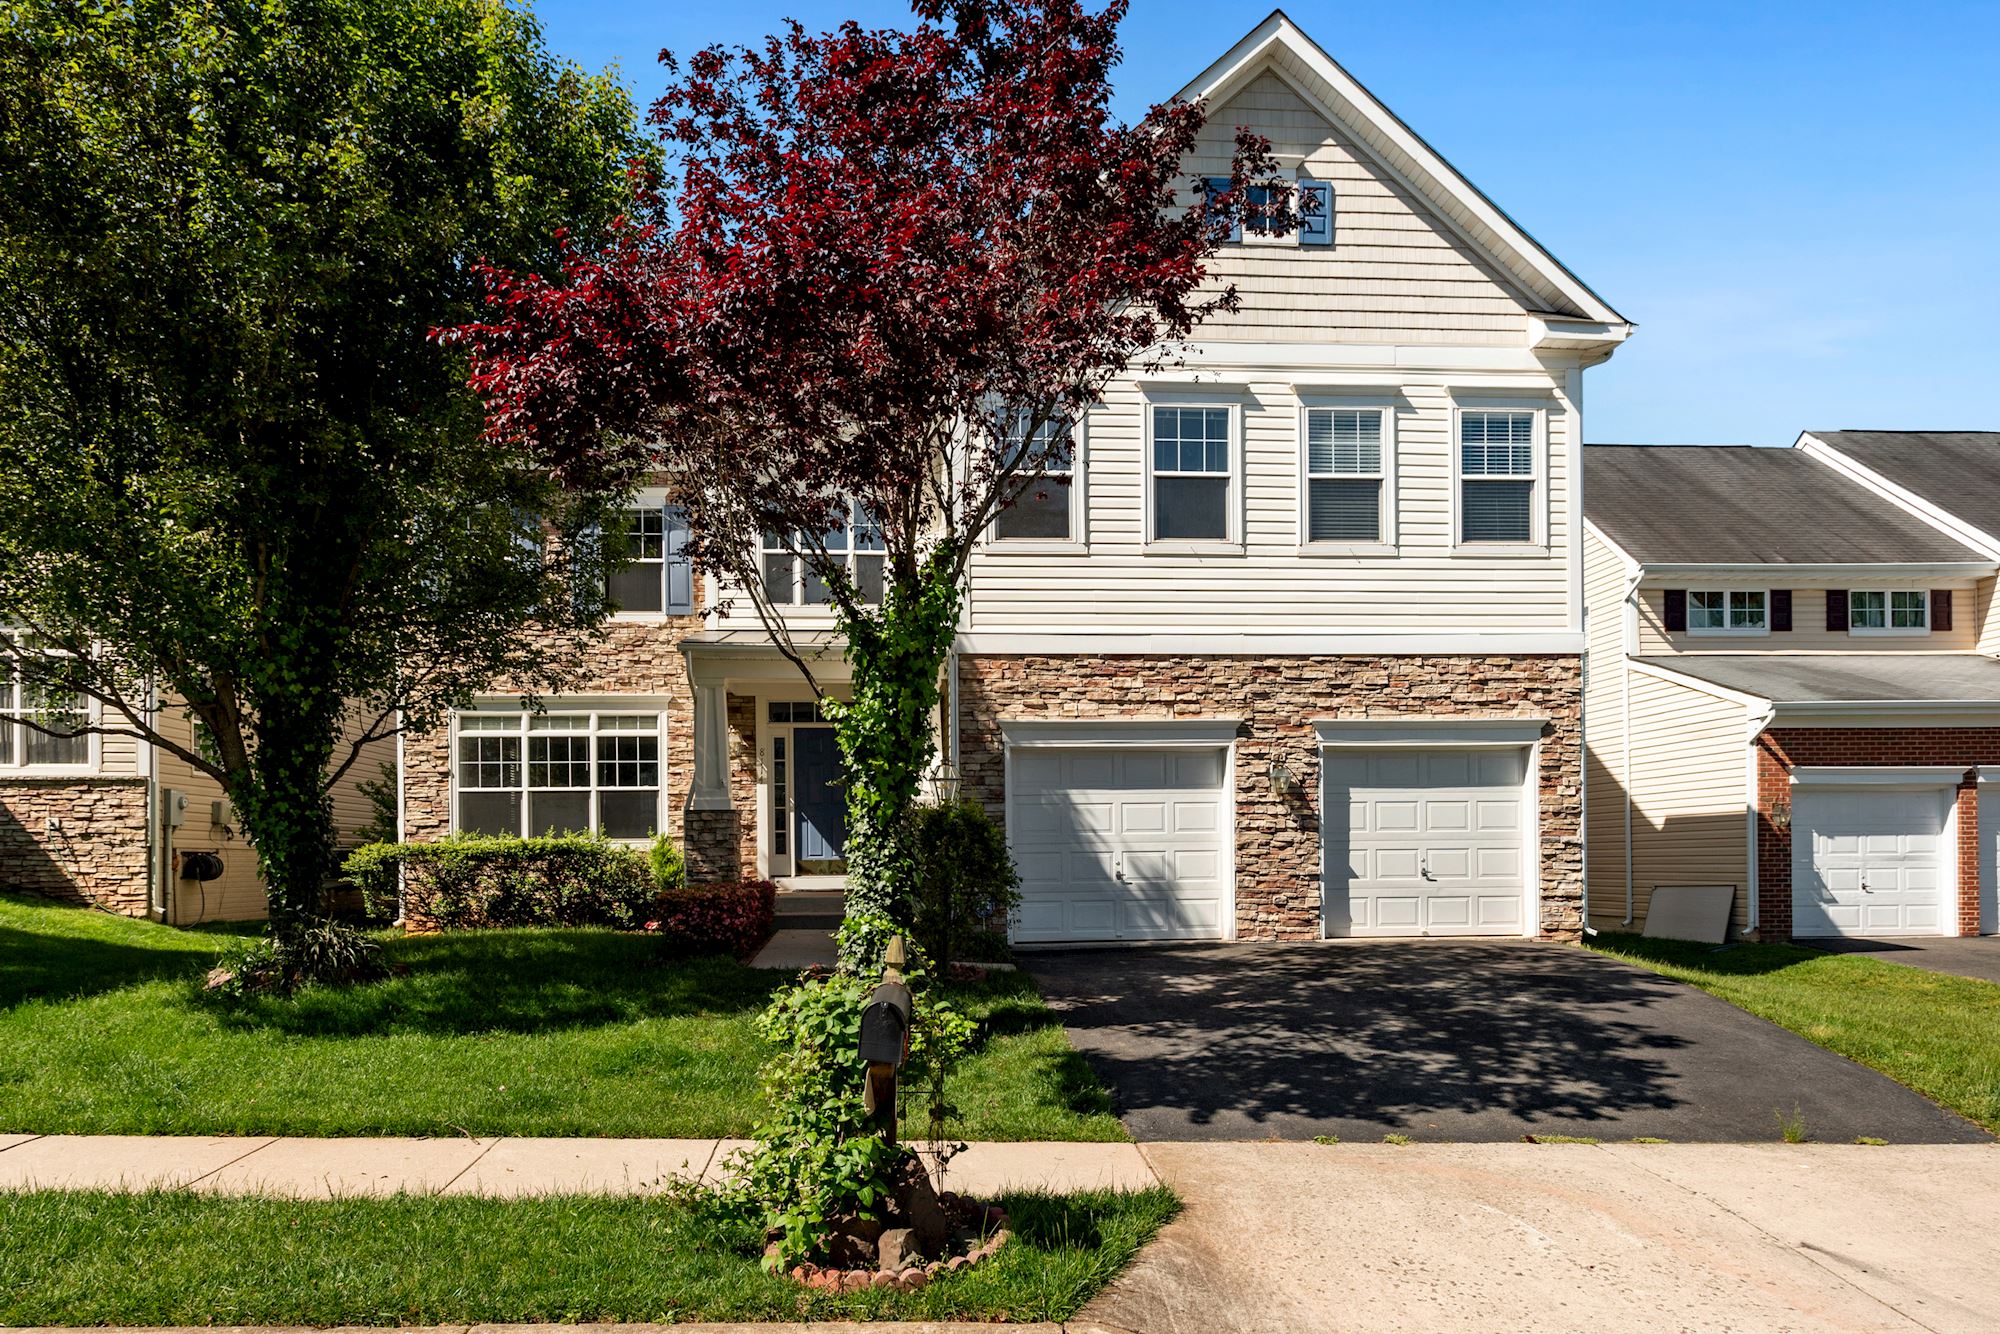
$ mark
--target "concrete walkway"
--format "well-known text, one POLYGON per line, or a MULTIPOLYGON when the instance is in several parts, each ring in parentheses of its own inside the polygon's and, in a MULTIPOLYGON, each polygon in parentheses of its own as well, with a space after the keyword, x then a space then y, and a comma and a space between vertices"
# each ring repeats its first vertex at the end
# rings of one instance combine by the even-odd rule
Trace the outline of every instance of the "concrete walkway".
POLYGON ((773 936, 751 960, 751 967, 795 972, 817 965, 833 967, 837 956, 834 934, 842 919, 843 896, 840 877, 803 877, 783 881, 776 900, 773 936))
MULTIPOLYGON (((504 1197, 540 1194, 652 1194, 681 1179, 720 1183, 730 1175, 732 1154, 749 1146, 741 1140, 462 1138, 448 1139, 0 1135, 0 1191, 46 1188, 124 1190, 187 1188, 218 1193, 320 1198, 405 1193, 504 1197)), ((981 1196, 1016 1188, 1066 1192, 1089 1189, 1140 1189, 1157 1184, 1152 1171, 1132 1144, 978 1143, 952 1160, 945 1175, 948 1187, 981 1196)))
POLYGON ((1163 1143, 1142 1146, 1148 1161, 1185 1200, 1185 1211, 1068 1329, 1215 1334, 1336 1331, 1879 1330, 1986 1331, 2000 1324, 2000 1147, 1792 1145, 1378 1145, 1163 1143))

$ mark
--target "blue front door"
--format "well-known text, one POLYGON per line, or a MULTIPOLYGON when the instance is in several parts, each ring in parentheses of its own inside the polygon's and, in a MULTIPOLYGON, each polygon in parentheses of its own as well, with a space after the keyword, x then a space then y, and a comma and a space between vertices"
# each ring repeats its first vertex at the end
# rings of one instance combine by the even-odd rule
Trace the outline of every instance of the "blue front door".
POLYGON ((794 803, 797 823, 796 843, 801 871, 807 871, 806 863, 843 861, 846 817, 844 794, 838 783, 842 767, 835 735, 831 728, 798 728, 794 733, 794 803))

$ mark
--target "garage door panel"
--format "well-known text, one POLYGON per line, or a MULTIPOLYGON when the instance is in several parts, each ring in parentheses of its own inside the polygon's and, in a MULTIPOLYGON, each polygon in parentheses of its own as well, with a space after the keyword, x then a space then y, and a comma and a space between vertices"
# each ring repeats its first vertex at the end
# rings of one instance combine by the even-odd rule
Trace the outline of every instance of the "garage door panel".
POLYGON ((1323 892, 1325 930, 1330 935, 1519 934, 1522 926, 1526 863, 1524 844, 1526 750, 1328 751, 1324 767, 1326 808, 1337 815, 1322 830, 1328 879, 1323 892))
POLYGON ((1025 942, 1217 937, 1226 934, 1228 820, 1224 815, 1226 752, 1220 748, 1188 751, 1102 747, 1049 751, 1017 750, 1009 764, 1009 841, 1024 876, 1017 938, 1025 942))
POLYGON ((1948 902, 1956 886, 1945 832, 1953 795, 1949 789, 1836 792, 1807 790, 1794 794, 1792 828, 1793 933, 1797 935, 1935 935, 1945 932, 1949 919, 1948 902))

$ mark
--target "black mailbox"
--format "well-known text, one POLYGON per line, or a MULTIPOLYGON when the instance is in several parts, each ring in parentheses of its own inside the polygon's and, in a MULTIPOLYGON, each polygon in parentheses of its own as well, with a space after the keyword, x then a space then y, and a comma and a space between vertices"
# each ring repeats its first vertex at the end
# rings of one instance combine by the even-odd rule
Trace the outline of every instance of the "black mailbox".
POLYGON ((884 982, 877 987, 862 1014, 859 1044, 859 1057, 872 1065, 900 1068, 905 1062, 908 1052, 911 1009, 911 994, 907 986, 898 982, 884 982))

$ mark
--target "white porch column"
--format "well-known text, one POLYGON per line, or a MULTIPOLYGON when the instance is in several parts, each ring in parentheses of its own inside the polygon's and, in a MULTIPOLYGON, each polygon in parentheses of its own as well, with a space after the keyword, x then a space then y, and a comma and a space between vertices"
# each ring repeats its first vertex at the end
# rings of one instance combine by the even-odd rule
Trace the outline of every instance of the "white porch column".
POLYGON ((704 811, 724 811, 733 809, 729 780, 729 741, 726 688, 720 684, 696 684, 694 690, 694 768, 688 809, 704 811))

